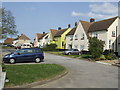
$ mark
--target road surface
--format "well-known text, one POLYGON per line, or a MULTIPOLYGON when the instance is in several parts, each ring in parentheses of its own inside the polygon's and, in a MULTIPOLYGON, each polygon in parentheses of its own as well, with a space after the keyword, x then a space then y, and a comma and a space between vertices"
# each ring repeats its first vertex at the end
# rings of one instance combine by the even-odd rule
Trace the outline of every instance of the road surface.
POLYGON ((59 56, 51 54, 45 53, 45 63, 58 64, 59 64, 67 68, 69 72, 67 75, 59 79, 42 85, 38 85, 31 88, 118 88, 118 67, 114 66, 100 64, 95 62, 91 62, 77 59, 75 59, 67 57, 59 56))

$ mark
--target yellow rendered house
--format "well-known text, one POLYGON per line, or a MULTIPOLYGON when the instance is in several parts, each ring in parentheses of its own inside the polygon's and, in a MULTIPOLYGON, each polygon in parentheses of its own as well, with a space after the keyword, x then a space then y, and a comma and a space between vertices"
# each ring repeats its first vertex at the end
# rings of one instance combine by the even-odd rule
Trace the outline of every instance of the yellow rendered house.
POLYGON ((52 29, 50 29, 50 44, 56 44, 57 45, 57 49, 65 49, 66 47, 66 41, 65 37, 66 39, 66 35, 70 30, 71 32, 70 24, 68 24, 68 28, 64 29, 61 29, 59 26, 58 30, 52 29))
POLYGON ((61 29, 57 30, 57 31, 54 36, 54 42, 57 46, 57 49, 65 49, 66 47, 66 38, 65 40, 66 36, 66 34, 72 29, 69 27, 65 29, 61 29))

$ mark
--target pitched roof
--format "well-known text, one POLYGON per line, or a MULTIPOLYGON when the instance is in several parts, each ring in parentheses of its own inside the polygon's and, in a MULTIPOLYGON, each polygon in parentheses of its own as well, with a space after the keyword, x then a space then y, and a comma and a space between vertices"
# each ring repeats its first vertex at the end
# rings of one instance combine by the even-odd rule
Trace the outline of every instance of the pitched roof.
POLYGON ((87 33, 89 28, 91 24, 91 22, 84 21, 80 20, 81 23, 86 33, 87 33))
POLYGON ((20 35, 22 36, 19 36, 15 39, 13 40, 23 39, 30 40, 26 35, 22 34, 20 35))
POLYGON ((62 35, 68 28, 65 29, 59 30, 58 30, 55 35, 54 37, 58 37, 62 35))
POLYGON ((41 39, 47 34, 49 33, 44 33, 46 34, 42 34, 42 36, 38 39, 41 39))
POLYGON ((88 22, 80 20, 81 23, 87 36, 88 38, 89 36, 88 32, 87 34, 89 28, 92 23, 90 22, 88 22))
POLYGON ((7 44, 12 44, 14 39, 12 38, 6 38, 8 39, 4 40, 4 43, 7 44))
POLYGON ((69 33, 65 36, 70 35, 74 35, 75 32, 77 27, 73 27, 75 28, 72 28, 70 32, 67 32, 69 33))
POLYGON ((99 31, 103 30, 107 30, 111 24, 115 21, 117 17, 113 17, 113 18, 103 20, 95 22, 93 22, 89 28, 88 32, 99 31))
POLYGON ((55 36, 55 35, 58 31, 59 30, 51 29, 50 30, 53 37, 55 36))
POLYGON ((37 35, 37 39, 39 40, 43 38, 47 33, 43 34, 39 33, 35 34, 37 35))

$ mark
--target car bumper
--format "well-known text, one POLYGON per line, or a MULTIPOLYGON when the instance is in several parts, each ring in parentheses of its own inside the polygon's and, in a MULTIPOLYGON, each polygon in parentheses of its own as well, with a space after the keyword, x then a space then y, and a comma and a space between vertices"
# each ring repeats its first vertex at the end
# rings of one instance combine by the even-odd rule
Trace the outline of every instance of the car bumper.
POLYGON ((3 62, 9 62, 9 58, 3 58, 3 62))

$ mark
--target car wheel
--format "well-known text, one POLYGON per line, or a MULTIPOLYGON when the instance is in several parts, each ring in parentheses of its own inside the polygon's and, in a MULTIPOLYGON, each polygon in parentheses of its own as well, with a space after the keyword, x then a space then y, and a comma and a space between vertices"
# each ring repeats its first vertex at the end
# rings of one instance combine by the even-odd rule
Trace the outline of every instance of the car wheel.
POLYGON ((71 53, 68 53, 68 55, 71 55, 71 53))
POLYGON ((81 55, 81 53, 78 53, 78 55, 81 55))
POLYGON ((35 59, 36 63, 38 63, 42 60, 39 58, 37 58, 35 59))
POLYGON ((9 63, 10 62, 12 64, 16 63, 15 62, 15 59, 10 59, 9 63))

